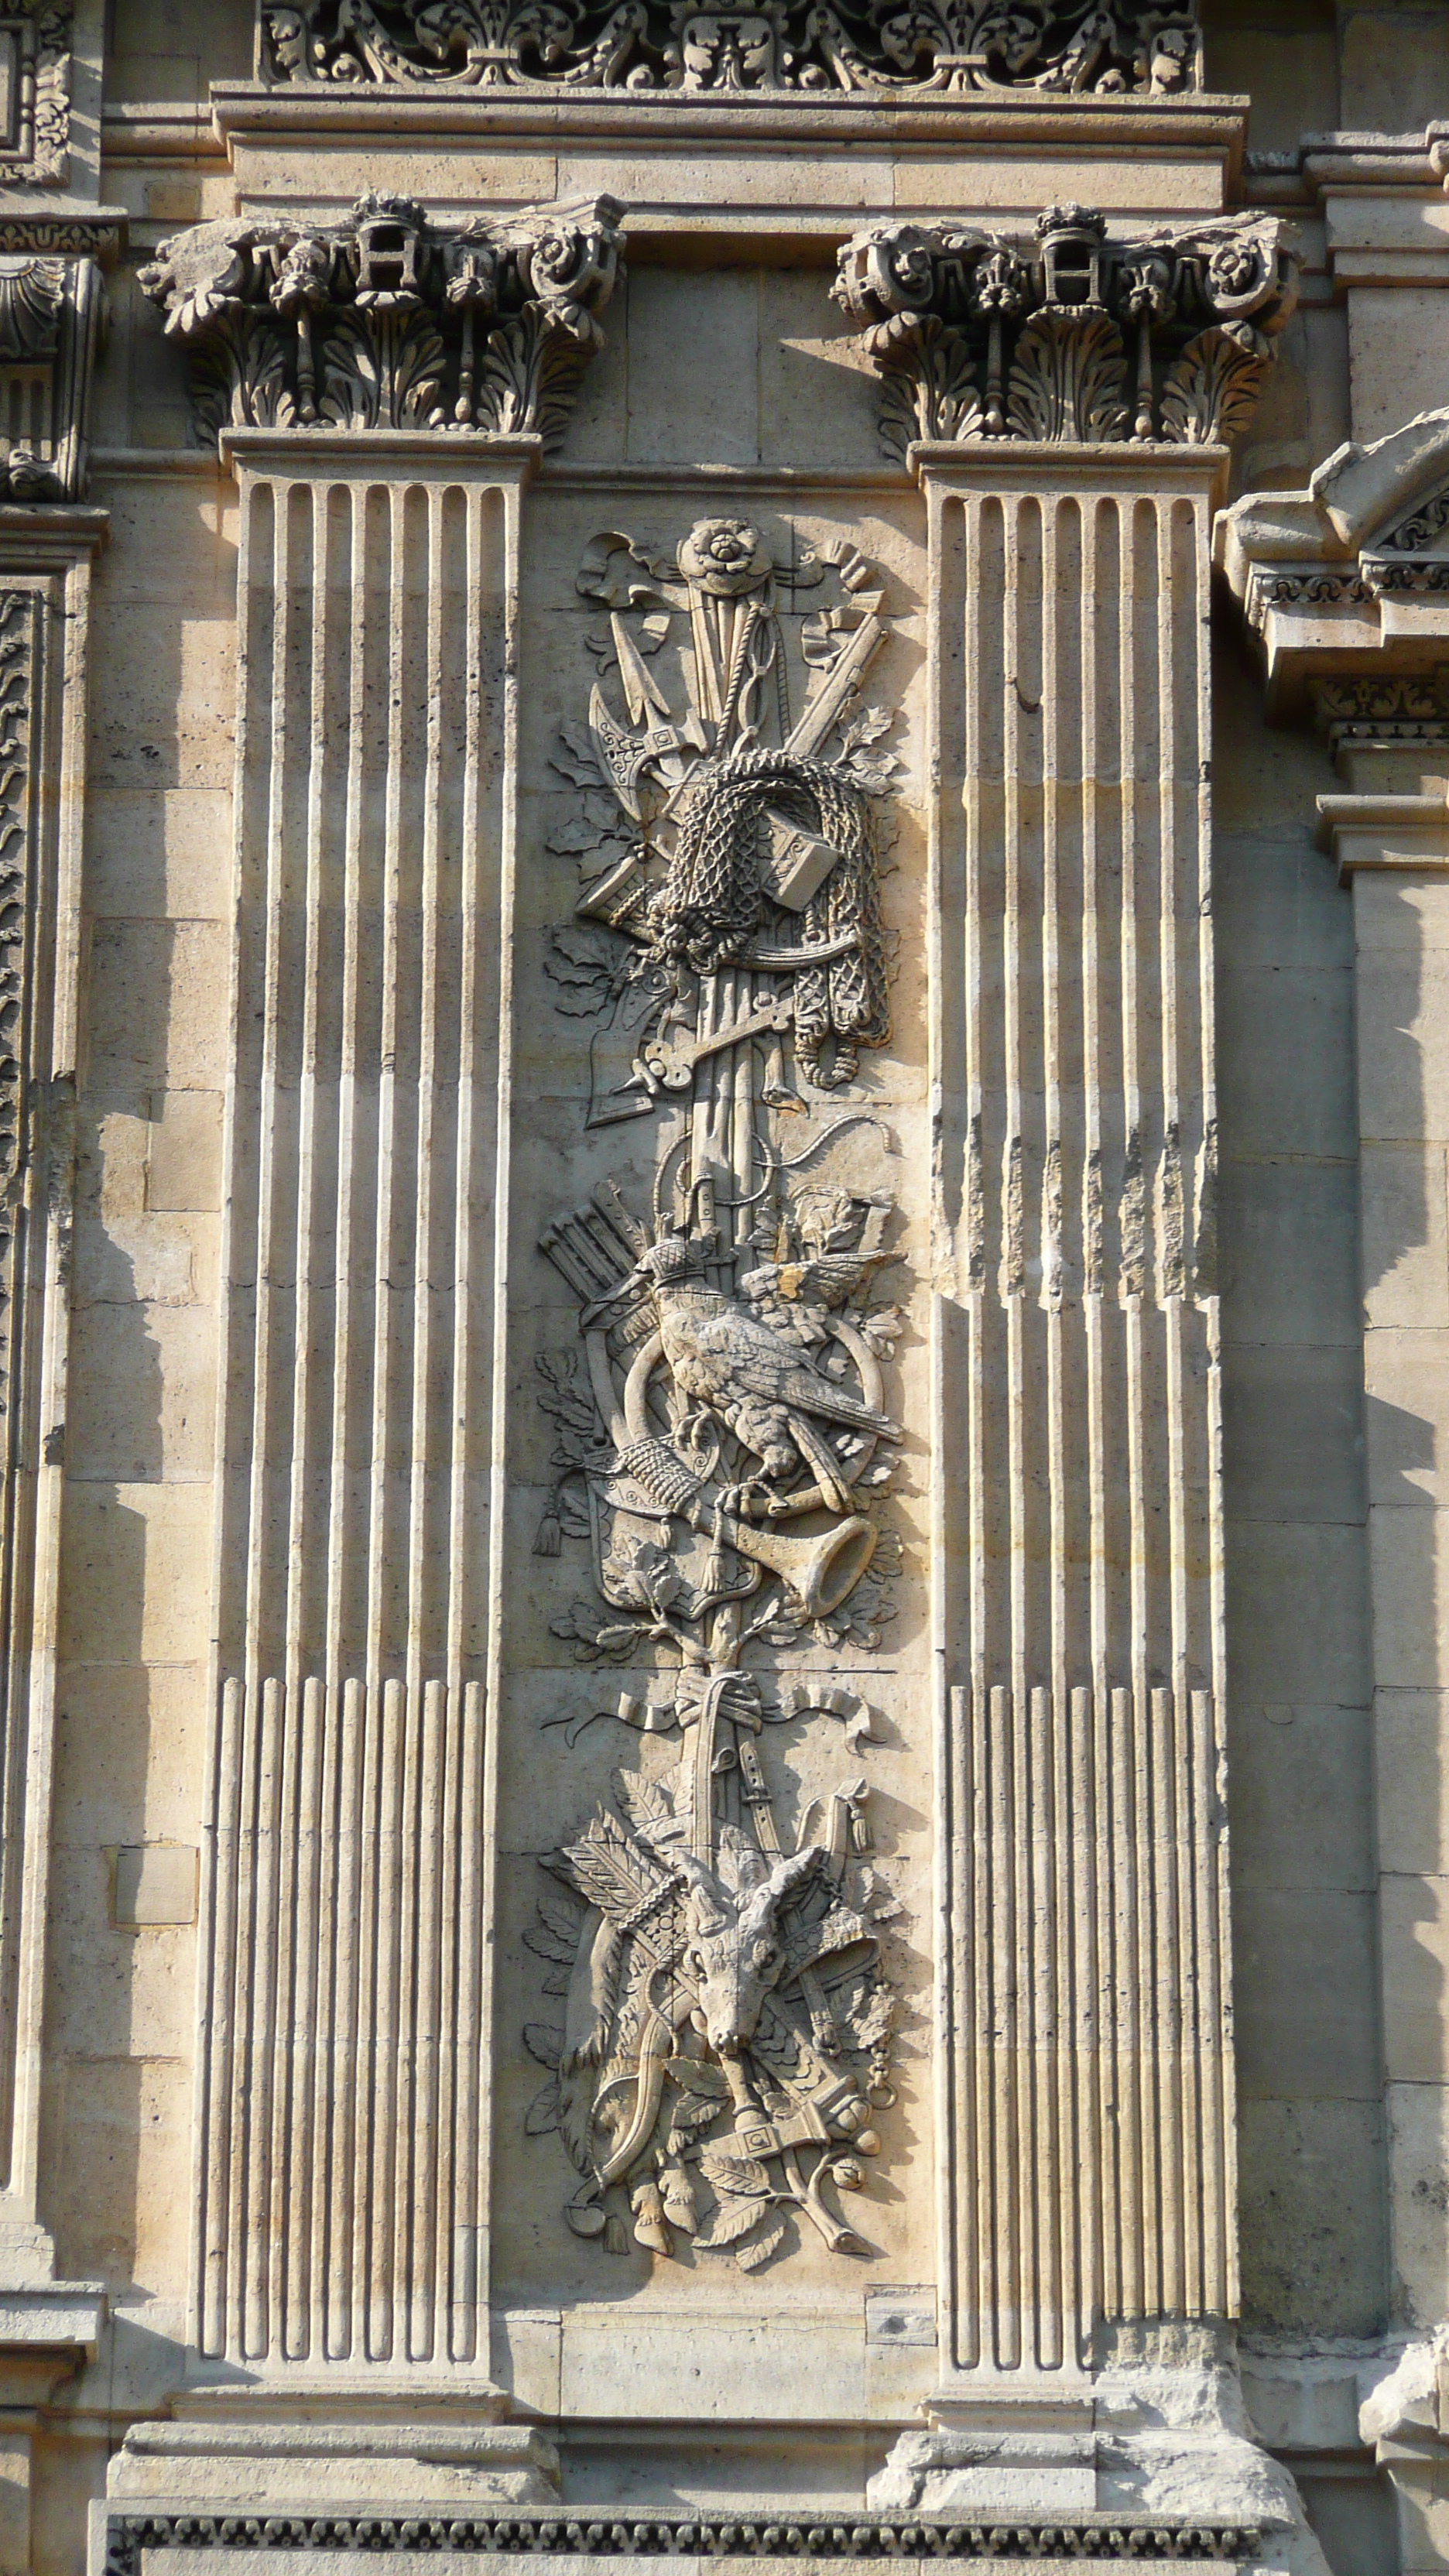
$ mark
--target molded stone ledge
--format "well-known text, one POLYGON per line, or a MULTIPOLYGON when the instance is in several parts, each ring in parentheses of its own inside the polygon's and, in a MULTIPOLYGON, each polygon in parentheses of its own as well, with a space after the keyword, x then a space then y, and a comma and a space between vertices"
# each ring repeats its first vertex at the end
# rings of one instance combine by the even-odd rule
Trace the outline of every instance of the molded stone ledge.
POLYGON ((629 2557, 646 2557, 666 2576, 697 2576, 706 2567, 782 2569, 806 2562, 823 2573, 860 2561, 1027 2565, 1050 2559, 1118 2568, 1165 2559, 1245 2567, 1271 2564, 1258 2529, 1219 2522, 1180 2524, 1133 2515, 1013 2516, 1010 2522, 876 2514, 737 2516, 644 2516, 633 2511, 583 2510, 575 2515, 448 2518, 371 2512, 280 2516, 125 2512, 99 2501, 91 2507, 90 2576, 137 2576, 164 2551, 240 2553, 244 2563, 258 2552, 273 2571, 289 2552, 378 2550, 414 2566, 502 2570, 520 2556, 546 2556, 579 2573, 629 2557))
POLYGON ((364 2496, 371 2508, 475 2505, 549 2506, 558 2493, 558 2453, 552 2441, 528 2426, 454 2421, 382 2423, 243 2421, 235 2417, 201 2421, 133 2424, 107 2475, 110 2497, 156 2499, 172 2510, 314 2511, 320 2506, 351 2505, 364 2496))

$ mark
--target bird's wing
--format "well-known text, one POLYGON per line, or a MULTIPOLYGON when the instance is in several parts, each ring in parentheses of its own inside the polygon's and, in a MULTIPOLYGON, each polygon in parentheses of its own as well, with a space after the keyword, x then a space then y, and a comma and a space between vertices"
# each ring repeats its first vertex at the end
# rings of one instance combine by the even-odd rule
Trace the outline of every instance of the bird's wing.
POLYGON ((879 1436, 900 1437, 897 1427, 888 1418, 849 1395, 801 1355, 796 1347, 772 1335, 770 1350, 738 1354, 730 1373, 733 1387, 775 1403, 845 1426, 874 1432, 879 1436))

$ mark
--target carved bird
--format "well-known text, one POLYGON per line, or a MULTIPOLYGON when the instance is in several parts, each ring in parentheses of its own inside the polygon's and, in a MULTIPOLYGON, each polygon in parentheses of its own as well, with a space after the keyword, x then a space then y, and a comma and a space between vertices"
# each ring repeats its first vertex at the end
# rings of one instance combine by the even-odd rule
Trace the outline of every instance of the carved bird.
POLYGON ((853 1510, 852 1496, 836 1456, 815 1424, 825 1423, 895 1441, 902 1436, 890 1419, 849 1395, 804 1354, 798 1344, 739 1301, 704 1285, 701 1247, 681 1235, 666 1235, 643 1255, 636 1271, 616 1294, 645 1285, 652 1290, 666 1360, 677 1391, 716 1414, 762 1462, 767 1476, 777 1482, 803 1460, 834 1510, 853 1510))

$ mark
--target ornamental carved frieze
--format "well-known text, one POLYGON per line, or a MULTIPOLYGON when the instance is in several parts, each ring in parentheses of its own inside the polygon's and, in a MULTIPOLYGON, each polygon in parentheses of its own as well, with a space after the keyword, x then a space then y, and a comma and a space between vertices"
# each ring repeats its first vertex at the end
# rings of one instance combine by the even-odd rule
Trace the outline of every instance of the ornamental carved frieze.
POLYGON ((858 1076, 891 1037, 888 956, 879 896, 893 716, 859 697, 886 630, 880 580, 849 544, 774 553, 753 523, 720 517, 695 524, 662 553, 614 532, 590 543, 577 585, 600 614, 586 638, 597 672, 554 757, 577 802, 547 844, 581 873, 573 915, 551 931, 546 966, 589 1073, 582 1128, 601 1140, 598 1185, 546 1227, 541 1248, 578 1306, 576 1337, 538 1360, 556 1478, 534 1553, 560 1562, 552 1631, 583 1665, 632 1675, 567 1731, 599 1721, 670 1741, 665 1764, 615 1773, 613 1791, 550 1858, 530 1944, 561 2020, 541 2005, 524 2043, 548 2075, 527 2116, 530 2134, 559 2136, 567 2224, 607 2252, 728 2261, 751 2272, 810 2239, 845 2257, 870 2253, 868 2217, 851 2214, 885 2145, 898 2000, 887 1957, 897 1899, 872 1857, 868 1764, 872 1708, 819 1658, 870 1655, 889 1619, 898 1544, 887 1506, 902 1437, 889 1377, 900 1333, 898 1214, 880 1159, 898 1150, 858 1076), (620 1186, 609 1142, 623 1128, 645 1136, 652 1186, 620 1186), (801 1749, 824 1741, 817 1796, 800 1786, 801 1749))
POLYGON ((462 88, 543 85, 666 93, 856 92, 986 93, 1025 89, 1060 95, 1169 97, 1201 86, 1201 42, 1195 0, 1122 0, 1110 10, 1091 0, 830 0, 735 0, 735 5, 700 5, 700 0, 285 0, 262 0, 258 26, 259 70, 270 83, 390 84, 462 88))
POLYGON ((1041 443, 1224 443, 1248 420, 1297 291, 1294 261, 1275 218, 1232 217, 1127 240, 1110 239, 1101 213, 1073 203, 1046 208, 1029 237, 955 225, 884 224, 854 236, 841 252, 833 297, 863 329, 861 346, 882 380, 879 433, 884 453, 902 461, 913 442, 1005 439, 1041 443))
POLYGON ((143 290, 166 314, 165 330, 189 351, 195 423, 204 438, 238 426, 354 431, 378 428, 539 435, 547 448, 561 441, 583 371, 604 339, 598 322, 619 273, 619 207, 607 196, 571 202, 504 222, 476 218, 458 226, 435 225, 413 201, 369 195, 336 226, 254 217, 201 225, 166 242, 139 276, 143 290))
POLYGON ((5 107, 0 119, 0 185, 64 188, 70 177, 70 102, 74 13, 70 0, 31 0, 31 4, 0 9, 0 64, 5 76, 0 91, 5 107))

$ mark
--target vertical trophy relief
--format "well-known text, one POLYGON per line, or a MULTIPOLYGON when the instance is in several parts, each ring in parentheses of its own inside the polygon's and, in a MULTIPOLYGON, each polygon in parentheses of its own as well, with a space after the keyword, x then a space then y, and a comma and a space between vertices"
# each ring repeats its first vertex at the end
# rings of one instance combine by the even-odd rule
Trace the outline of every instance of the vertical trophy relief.
POLYGON ((551 1627, 584 1664, 643 1667, 658 1679, 618 1696, 609 1719, 678 1742, 673 1768, 627 1777, 544 1865, 551 1878, 528 1939, 564 2015, 524 2033, 549 2078, 527 2114, 531 2133, 556 2130, 577 2175, 564 2209, 572 2230, 611 2252, 726 2256, 750 2272, 817 2235, 837 2255, 868 2255, 871 2166, 888 2152, 895 1995, 887 1956, 897 1903, 870 1861, 867 1701, 807 1662, 821 1646, 857 1659, 879 1647, 900 1550, 883 1512, 904 1437, 890 1382, 904 1296, 894 1195, 872 1184, 898 1148, 863 1079, 863 1058, 892 1037, 880 882, 896 756, 885 746, 895 718, 861 696, 885 630, 881 581, 848 544, 778 562, 754 525, 722 516, 697 523, 664 561, 618 533, 591 541, 577 587, 601 612, 586 638, 598 668, 583 721, 566 724, 554 766, 581 791, 580 809, 548 845, 578 859, 583 890, 545 960, 560 1009, 589 1039, 589 1131, 651 1121, 652 1191, 604 1171, 588 1205, 556 1215, 540 1247, 578 1301, 578 1341, 538 1361, 557 1479, 534 1544, 540 1557, 587 1547, 589 1588, 561 1590, 551 1627), (828 1786, 817 1744, 843 1727, 845 1760, 828 1786))

